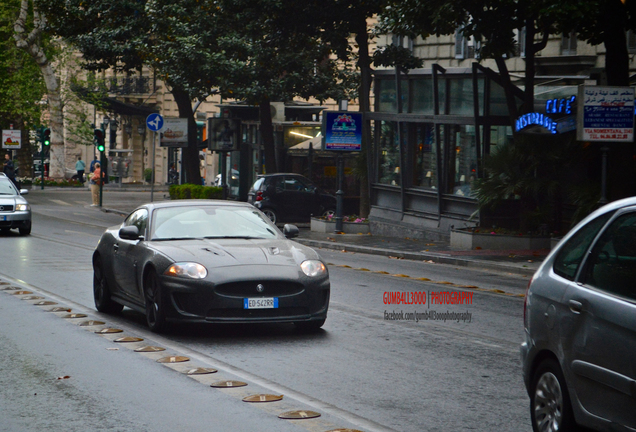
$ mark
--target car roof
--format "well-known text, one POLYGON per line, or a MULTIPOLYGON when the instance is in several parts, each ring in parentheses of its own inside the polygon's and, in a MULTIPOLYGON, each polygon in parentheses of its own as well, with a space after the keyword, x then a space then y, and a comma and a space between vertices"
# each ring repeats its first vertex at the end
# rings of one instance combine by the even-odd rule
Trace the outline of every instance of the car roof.
POLYGON ((147 203, 138 207, 138 208, 143 207, 147 208, 151 210, 163 208, 185 207, 212 206, 220 207, 249 208, 254 208, 251 204, 237 201, 217 200, 191 199, 189 200, 175 200, 147 203))

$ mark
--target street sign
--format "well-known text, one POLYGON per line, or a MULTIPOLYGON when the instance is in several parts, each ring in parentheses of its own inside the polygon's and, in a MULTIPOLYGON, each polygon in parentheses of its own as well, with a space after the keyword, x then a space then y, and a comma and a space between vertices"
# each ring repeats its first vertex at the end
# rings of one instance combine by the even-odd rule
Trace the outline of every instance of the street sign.
POLYGON ((2 130, 2 149, 21 149, 21 130, 16 130, 10 129, 12 130, 2 130))
POLYGON ((164 119, 163 118, 160 114, 154 113, 148 116, 146 120, 147 127, 152 131, 156 132, 162 129, 164 123, 164 119))

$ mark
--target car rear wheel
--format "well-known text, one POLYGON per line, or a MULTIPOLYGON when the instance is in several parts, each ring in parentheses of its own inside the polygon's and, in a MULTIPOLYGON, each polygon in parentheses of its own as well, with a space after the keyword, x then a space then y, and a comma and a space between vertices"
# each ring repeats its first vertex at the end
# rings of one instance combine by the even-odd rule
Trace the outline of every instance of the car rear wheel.
POLYGON ((25 236, 30 234, 31 232, 31 222, 29 221, 24 227, 20 227, 19 230, 20 235, 21 235, 25 236))
POLYGON ((277 215, 275 211, 271 209, 267 209, 263 210, 263 212, 270 220, 272 223, 276 223, 277 221, 277 215))
POLYGON ((315 332, 319 330, 324 324, 327 318, 324 319, 312 321, 296 322, 294 323, 297 330, 304 332, 315 332))
POLYGON ((165 297, 161 288, 158 277, 154 270, 150 270, 146 276, 144 287, 145 289, 145 298, 146 320, 151 331, 158 333, 165 331, 167 327, 165 309, 165 297))
POLYGON ((556 361, 552 359, 547 359, 540 364, 532 380, 531 393, 531 419, 534 432, 564 432, 577 430, 573 414, 569 395, 565 381, 560 367, 556 361))
POLYGON ((104 274, 103 267, 100 258, 96 258, 94 262, 93 269, 94 273, 93 278, 93 287, 95 307, 99 312, 108 313, 119 313, 123 309, 123 305, 117 303, 112 300, 110 290, 104 274))

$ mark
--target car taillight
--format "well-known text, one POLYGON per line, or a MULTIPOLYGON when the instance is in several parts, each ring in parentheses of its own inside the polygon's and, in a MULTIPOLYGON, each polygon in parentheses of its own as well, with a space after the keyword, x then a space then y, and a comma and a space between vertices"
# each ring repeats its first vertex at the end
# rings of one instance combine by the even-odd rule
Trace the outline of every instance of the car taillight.
POLYGON ((261 201, 263 199, 262 194, 263 196, 263 192, 261 191, 257 191, 256 194, 256 201, 261 201))
POLYGON ((528 328, 527 313, 527 307, 529 290, 532 282, 532 278, 528 284, 525 295, 524 300, 523 314, 524 324, 524 328, 526 329, 528 328))

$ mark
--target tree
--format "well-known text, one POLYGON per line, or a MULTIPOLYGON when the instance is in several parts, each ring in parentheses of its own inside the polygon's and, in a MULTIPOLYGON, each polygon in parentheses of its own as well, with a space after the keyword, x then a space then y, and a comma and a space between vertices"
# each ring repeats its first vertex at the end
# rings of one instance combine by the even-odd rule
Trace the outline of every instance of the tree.
POLYGON ((51 130, 50 161, 49 175, 54 178, 63 178, 65 162, 63 135, 63 106, 58 78, 47 51, 49 47, 44 30, 46 26, 46 20, 37 7, 28 0, 22 0, 20 4, 19 13, 14 25, 16 46, 28 53, 39 67, 46 86, 49 117, 49 126, 51 130))
POLYGON ((260 130, 265 152, 265 164, 268 174, 279 171, 276 159, 270 104, 274 101, 289 101, 298 96, 305 99, 314 97, 321 101, 331 98, 336 100, 346 98, 351 90, 348 86, 350 73, 347 56, 331 57, 337 49, 329 38, 323 19, 327 5, 317 0, 298 2, 271 0, 221 0, 220 18, 225 31, 219 42, 219 47, 231 61, 230 73, 221 79, 220 88, 223 95, 244 101, 259 106, 260 130))

